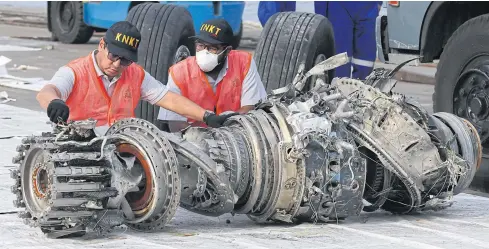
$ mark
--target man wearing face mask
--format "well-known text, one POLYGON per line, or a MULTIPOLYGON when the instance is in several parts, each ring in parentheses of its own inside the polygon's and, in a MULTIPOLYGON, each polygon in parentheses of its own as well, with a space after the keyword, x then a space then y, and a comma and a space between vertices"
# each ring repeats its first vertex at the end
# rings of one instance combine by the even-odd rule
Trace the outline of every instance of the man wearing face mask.
MULTIPOLYGON (((245 113, 254 108, 255 104, 266 99, 266 91, 258 74, 256 65, 251 54, 244 51, 232 50, 233 31, 229 24, 223 19, 212 19, 201 25, 198 36, 194 36, 195 40, 196 56, 189 57, 172 66, 169 70, 169 75, 167 85, 170 91, 180 94, 196 103, 202 107, 219 115, 225 112, 245 113)), ((206 125, 173 112, 161 108, 158 116, 159 120, 167 121, 171 132, 179 131, 191 125, 205 127, 206 125)))
POLYGON ((56 123, 71 120, 77 121, 92 118, 97 120, 96 132, 101 133, 118 120, 125 118, 135 117, 134 111, 141 98, 147 101, 180 114, 186 117, 201 121, 212 127, 219 127, 229 116, 224 115, 218 116, 208 111, 184 97, 169 91, 167 87, 153 77, 140 66, 135 63, 138 57, 137 51, 141 39, 141 35, 137 28, 127 21, 116 23, 108 29, 105 36, 99 42, 98 49, 86 56, 74 60, 59 69, 48 84, 38 93, 37 98, 42 108, 47 109, 47 114, 51 121, 56 123))

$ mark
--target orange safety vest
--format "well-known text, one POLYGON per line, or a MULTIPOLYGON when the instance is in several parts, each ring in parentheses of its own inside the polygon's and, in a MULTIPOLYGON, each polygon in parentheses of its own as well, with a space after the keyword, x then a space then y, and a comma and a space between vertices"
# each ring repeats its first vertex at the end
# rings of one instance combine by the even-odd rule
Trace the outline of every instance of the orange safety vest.
POLYGON ((67 66, 73 70, 75 77, 74 86, 66 102, 70 110, 70 115, 68 120, 83 120, 91 118, 97 120, 96 126, 111 125, 119 119, 126 118, 135 117, 134 111, 139 101, 141 93, 141 85, 145 75, 144 69, 137 64, 133 63, 125 69, 117 82, 113 93, 110 98, 105 88, 101 77, 96 72, 91 54, 87 56, 79 58, 69 62, 67 66))
MULTIPOLYGON (((198 105, 207 110, 213 111, 218 114, 228 111, 238 111, 241 107, 241 101, 242 85, 251 64, 252 54, 244 51, 232 50, 228 55, 228 70, 222 80, 218 85, 215 94, 204 72, 199 67, 194 56, 188 58, 170 67, 169 71, 175 83, 180 90, 182 95, 194 102, 198 105)), ((188 122, 194 122, 194 120, 188 119, 188 122)), ((206 126, 202 124, 200 126, 206 126)))

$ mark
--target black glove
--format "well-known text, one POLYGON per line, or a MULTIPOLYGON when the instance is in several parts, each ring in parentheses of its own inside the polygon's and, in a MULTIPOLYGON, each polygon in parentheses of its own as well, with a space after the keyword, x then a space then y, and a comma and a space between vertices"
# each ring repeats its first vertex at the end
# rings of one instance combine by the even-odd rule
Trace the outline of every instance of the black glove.
POLYGON ((235 115, 239 115, 239 113, 233 113, 221 115, 217 115, 214 113, 210 112, 206 112, 204 115, 203 120, 207 126, 214 128, 218 128, 221 127, 224 122, 230 117, 235 115))
POLYGON ((67 122, 69 115, 69 108, 66 104, 65 102, 60 99, 53 99, 49 104, 47 108, 47 115, 50 119, 50 121, 57 124, 60 118, 63 122, 67 122))

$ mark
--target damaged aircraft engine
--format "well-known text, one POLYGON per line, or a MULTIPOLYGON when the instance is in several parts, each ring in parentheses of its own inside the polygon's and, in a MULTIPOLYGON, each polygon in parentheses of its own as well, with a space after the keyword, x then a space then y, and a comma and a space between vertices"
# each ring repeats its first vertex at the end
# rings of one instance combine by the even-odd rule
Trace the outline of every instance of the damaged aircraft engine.
POLYGON ((12 191, 17 197, 14 206, 26 208, 19 215, 28 224, 39 227, 50 237, 57 238, 89 232, 101 233, 123 224, 140 231, 151 231, 161 229, 172 219, 178 206, 203 215, 218 216, 227 213, 245 214, 256 222, 274 221, 287 222, 336 220, 380 209, 395 213, 404 214, 430 209, 437 210, 450 206, 452 197, 468 187, 481 161, 481 146, 476 130, 467 121, 447 113, 428 114, 401 95, 390 93, 389 80, 378 70, 365 82, 347 78, 335 78, 331 84, 324 84, 320 78, 310 90, 302 91, 311 75, 319 75, 346 62, 346 54, 340 54, 317 65, 306 73, 300 72, 293 83, 272 93, 268 101, 247 114, 232 116, 222 128, 189 128, 181 133, 165 133, 146 120, 138 119, 126 119, 118 121, 102 136, 94 135, 95 122, 91 120, 56 125, 53 132, 25 138, 16 150, 20 153, 12 160, 21 166, 10 174, 15 181, 12 191))

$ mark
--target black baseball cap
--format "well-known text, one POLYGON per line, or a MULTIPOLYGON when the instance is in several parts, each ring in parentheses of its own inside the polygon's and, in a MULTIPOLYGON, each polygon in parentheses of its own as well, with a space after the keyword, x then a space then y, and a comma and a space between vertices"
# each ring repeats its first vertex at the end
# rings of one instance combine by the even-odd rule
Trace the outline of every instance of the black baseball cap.
POLYGON ((138 55, 137 51, 141 40, 141 35, 138 29, 134 25, 127 21, 121 21, 113 24, 107 31, 105 35, 105 40, 107 44, 109 52, 113 54, 130 60, 137 63, 138 55))
POLYGON ((225 44, 229 45, 232 43, 234 35, 231 27, 227 21, 223 19, 220 18, 216 19, 212 19, 207 21, 203 23, 198 31, 198 35, 189 38, 193 38, 204 41, 204 42, 215 45, 225 44))

